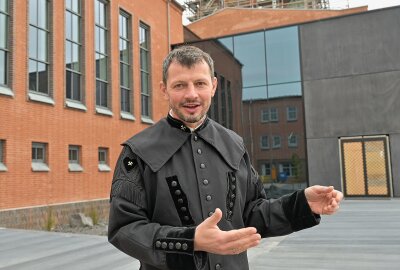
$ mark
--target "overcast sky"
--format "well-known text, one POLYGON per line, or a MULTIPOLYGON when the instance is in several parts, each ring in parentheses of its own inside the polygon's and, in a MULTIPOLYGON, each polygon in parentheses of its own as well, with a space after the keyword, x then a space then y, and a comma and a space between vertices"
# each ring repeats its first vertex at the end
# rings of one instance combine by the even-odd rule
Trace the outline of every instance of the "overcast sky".
MULTIPOLYGON (((387 7, 400 5, 400 0, 329 0, 331 10, 332 9, 342 9, 356 7, 367 5, 369 10, 383 8, 387 7)), ((183 18, 183 22, 185 25, 189 23, 188 19, 183 18)), ((176 0, 180 3, 182 4, 186 1, 182 0, 176 0)))

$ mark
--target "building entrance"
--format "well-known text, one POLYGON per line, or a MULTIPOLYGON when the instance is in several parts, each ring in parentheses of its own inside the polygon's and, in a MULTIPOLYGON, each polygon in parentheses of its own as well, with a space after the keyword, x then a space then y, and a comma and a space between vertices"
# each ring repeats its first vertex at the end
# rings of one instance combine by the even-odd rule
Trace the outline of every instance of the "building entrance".
POLYGON ((341 138, 340 143, 342 162, 341 166, 342 170, 343 186, 344 195, 347 197, 364 197, 368 196, 379 197, 391 197, 390 186, 391 181, 390 172, 390 166, 388 148, 388 136, 375 136, 373 137, 341 138))

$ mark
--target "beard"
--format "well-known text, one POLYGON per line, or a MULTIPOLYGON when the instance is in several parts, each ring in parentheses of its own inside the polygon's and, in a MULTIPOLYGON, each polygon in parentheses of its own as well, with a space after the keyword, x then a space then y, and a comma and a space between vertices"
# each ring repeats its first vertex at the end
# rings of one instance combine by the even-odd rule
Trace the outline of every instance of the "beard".
POLYGON ((171 105, 171 108, 174 114, 182 121, 186 123, 196 123, 204 119, 210 106, 210 104, 207 105, 201 102, 201 103, 198 105, 202 107, 202 110, 197 114, 185 114, 182 110, 178 109, 184 107, 186 103, 190 103, 188 102, 184 103, 179 104, 179 107, 171 105))

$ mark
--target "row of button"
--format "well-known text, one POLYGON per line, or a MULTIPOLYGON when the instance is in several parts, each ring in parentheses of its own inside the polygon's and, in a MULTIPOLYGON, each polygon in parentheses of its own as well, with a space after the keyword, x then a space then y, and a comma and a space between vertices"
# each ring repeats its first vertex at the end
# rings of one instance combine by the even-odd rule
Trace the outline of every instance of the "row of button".
POLYGON ((165 250, 168 247, 169 250, 174 250, 174 249, 178 250, 183 249, 181 250, 186 251, 188 248, 188 244, 186 243, 181 244, 180 242, 175 242, 177 243, 171 242, 166 242, 156 241, 156 248, 160 248, 165 250))

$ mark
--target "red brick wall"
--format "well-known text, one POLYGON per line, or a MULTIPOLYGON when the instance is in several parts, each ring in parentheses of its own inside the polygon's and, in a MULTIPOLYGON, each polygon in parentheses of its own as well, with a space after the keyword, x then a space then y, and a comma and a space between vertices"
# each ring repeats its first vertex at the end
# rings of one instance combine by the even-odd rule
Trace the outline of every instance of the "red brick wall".
POLYGON ((84 86, 87 111, 76 110, 65 107, 65 86, 64 49, 65 37, 64 33, 65 7, 64 1, 50 1, 53 23, 49 33, 53 47, 50 66, 52 73, 51 82, 55 106, 28 100, 28 78, 27 74, 28 56, 28 17, 27 0, 14 0, 14 10, 11 15, 13 23, 12 35, 13 45, 10 49, 13 61, 11 66, 13 75, 11 88, 14 93, 14 98, 0 94, 0 139, 6 140, 6 160, 7 172, 0 172, 0 209, 5 209, 106 198, 108 197, 112 178, 112 172, 98 172, 98 147, 109 147, 109 165, 113 169, 121 148, 120 143, 149 125, 141 123, 140 115, 140 83, 138 31, 140 20, 150 26, 151 37, 152 104, 153 120, 156 121, 165 116, 168 110, 168 105, 161 97, 158 90, 162 72, 162 60, 169 51, 168 39, 171 43, 179 43, 183 41, 183 28, 181 22, 182 11, 175 3, 170 3, 170 38, 168 38, 167 0, 146 1, 142 0, 117 0, 109 1, 110 21, 110 56, 111 65, 109 82, 112 93, 112 117, 95 113, 94 19, 93 0, 84 0, 84 30, 84 86), (136 121, 120 120, 119 78, 118 24, 119 7, 132 15, 132 50, 133 56, 132 71, 134 98, 134 114, 136 121), (43 142, 48 144, 48 158, 49 172, 31 172, 31 152, 32 142, 43 142), (68 172, 68 149, 69 145, 81 145, 83 172, 68 172))
POLYGON ((297 24, 326 18, 367 11, 367 6, 342 10, 304 10, 282 9, 259 9, 237 8, 225 8, 209 16, 192 23, 187 26, 190 30, 203 39, 231 35, 239 33, 271 28, 294 24, 297 24))

